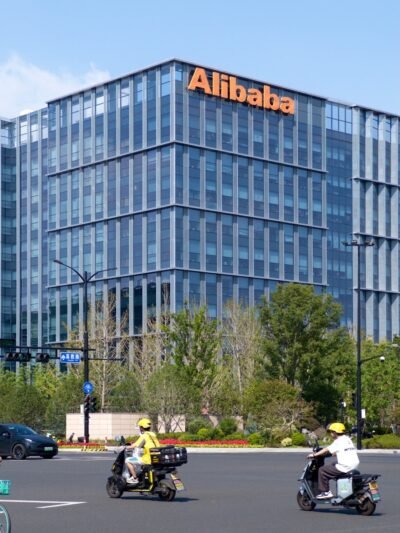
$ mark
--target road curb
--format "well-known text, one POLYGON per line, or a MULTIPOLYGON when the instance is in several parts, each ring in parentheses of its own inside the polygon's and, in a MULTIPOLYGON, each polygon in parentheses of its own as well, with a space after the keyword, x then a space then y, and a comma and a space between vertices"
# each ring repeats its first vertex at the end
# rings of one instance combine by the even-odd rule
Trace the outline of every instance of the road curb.
MULTIPOLYGON (((188 453, 193 454, 237 454, 248 453, 252 454, 257 453, 296 453, 306 455, 310 452, 310 448, 228 448, 194 447, 186 447, 188 453)), ((114 452, 121 448, 120 447, 110 446, 105 446, 107 447, 89 449, 89 447, 85 450, 81 447, 72 449, 68 448, 59 448, 59 452, 84 453, 89 452, 114 452)), ((358 453, 364 455, 398 455, 400 459, 400 450, 394 449, 365 449, 361 450, 358 450, 358 453)))

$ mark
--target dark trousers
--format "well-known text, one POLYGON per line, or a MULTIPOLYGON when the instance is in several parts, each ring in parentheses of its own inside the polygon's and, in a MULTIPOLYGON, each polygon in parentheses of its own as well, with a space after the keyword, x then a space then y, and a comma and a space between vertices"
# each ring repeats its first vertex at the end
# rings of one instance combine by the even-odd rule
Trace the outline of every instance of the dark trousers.
POLYGON ((325 465, 319 469, 318 474, 318 487, 321 492, 325 492, 329 491, 329 479, 336 479, 343 474, 335 467, 335 463, 331 463, 325 465))

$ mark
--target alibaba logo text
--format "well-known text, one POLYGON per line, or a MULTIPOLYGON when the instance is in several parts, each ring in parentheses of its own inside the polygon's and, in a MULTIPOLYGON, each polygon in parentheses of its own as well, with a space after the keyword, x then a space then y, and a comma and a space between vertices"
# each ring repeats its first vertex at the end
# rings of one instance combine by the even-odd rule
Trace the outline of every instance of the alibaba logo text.
POLYGON ((295 103, 293 99, 285 96, 281 97, 271 92, 269 85, 264 85, 262 90, 255 88, 247 88, 237 83, 237 77, 217 72, 212 72, 212 76, 211 85, 204 68, 197 67, 194 72, 188 86, 188 90, 202 90, 206 94, 248 104, 253 106, 275 111, 280 111, 286 114, 294 115, 295 109, 295 103))

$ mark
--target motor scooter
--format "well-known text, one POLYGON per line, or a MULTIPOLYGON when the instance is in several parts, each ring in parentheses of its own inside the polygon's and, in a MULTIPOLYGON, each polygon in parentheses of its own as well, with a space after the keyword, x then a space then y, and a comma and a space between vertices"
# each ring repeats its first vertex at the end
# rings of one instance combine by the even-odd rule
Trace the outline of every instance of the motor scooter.
MULTIPOLYGON (((307 459, 304 469, 299 479, 300 485, 297 495, 297 502, 300 508, 305 511, 313 511, 317 504, 330 505, 335 507, 340 506, 347 508, 355 508, 358 513, 365 516, 372 515, 376 509, 376 505, 381 499, 380 493, 377 481, 381 474, 362 474, 357 470, 353 470, 340 476, 336 481, 336 495, 328 499, 317 499, 316 496, 319 492, 318 487, 318 471, 324 464, 324 457, 321 456, 307 459)), ((313 453, 322 449, 319 445, 316 438, 313 443, 313 453)))
POLYGON ((176 497, 176 492, 184 490, 184 485, 180 478, 177 470, 177 466, 187 463, 187 452, 185 447, 166 446, 164 447, 150 449, 151 464, 147 465, 141 464, 138 476, 139 483, 132 484, 127 481, 131 475, 126 464, 126 458, 130 451, 123 448, 118 454, 112 466, 113 475, 107 479, 106 489, 108 494, 111 498, 120 498, 124 492, 147 494, 158 494, 160 500, 171 501, 176 497))

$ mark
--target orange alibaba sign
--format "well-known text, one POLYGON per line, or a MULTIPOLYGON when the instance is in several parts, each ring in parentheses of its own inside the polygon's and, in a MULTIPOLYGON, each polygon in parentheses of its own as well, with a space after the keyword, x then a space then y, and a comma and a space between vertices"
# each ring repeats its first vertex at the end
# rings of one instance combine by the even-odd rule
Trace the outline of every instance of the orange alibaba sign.
POLYGON ((197 67, 192 76, 188 86, 188 90, 202 90, 205 94, 235 101, 270 110, 277 111, 290 115, 294 115, 295 111, 295 103, 292 98, 284 96, 280 97, 270 91, 270 86, 264 85, 262 90, 255 88, 247 88, 237 83, 237 77, 212 71, 211 85, 206 73, 205 69, 197 67))

